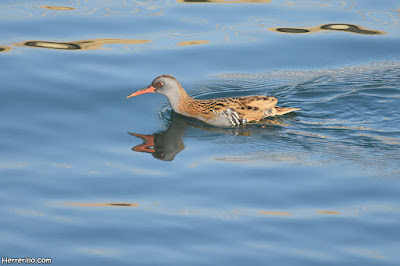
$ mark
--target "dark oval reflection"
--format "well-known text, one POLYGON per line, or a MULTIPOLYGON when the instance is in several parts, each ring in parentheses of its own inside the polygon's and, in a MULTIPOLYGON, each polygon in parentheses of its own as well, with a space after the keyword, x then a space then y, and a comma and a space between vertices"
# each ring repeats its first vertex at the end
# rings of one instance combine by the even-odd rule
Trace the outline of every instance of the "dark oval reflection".
POLYGON ((5 46, 0 46, 0 52, 7 52, 11 51, 11 47, 5 46))
POLYGON ((342 31, 359 34, 370 35, 381 35, 386 33, 383 31, 368 29, 358 25, 348 24, 323 24, 325 25, 320 25, 315 27, 307 28, 293 28, 287 27, 269 28, 269 30, 281 33, 297 34, 308 33, 312 33, 324 31, 326 30, 331 31, 342 31))
POLYGON ((25 46, 41 48, 57 49, 68 50, 78 50, 82 48, 78 45, 70 43, 55 42, 43 41, 29 41, 22 44, 25 46))
POLYGON ((277 28, 276 31, 277 31, 285 33, 307 33, 310 31, 306 29, 296 28, 277 28))
POLYGON ((33 41, 27 41, 15 44, 16 46, 20 46, 51 49, 68 50, 85 50, 104 49, 101 47, 105 44, 140 44, 152 41, 151 40, 139 39, 94 39, 90 40, 84 40, 68 42, 43 41, 31 40, 33 41))
POLYGON ((376 30, 372 30, 364 28, 363 27, 351 24, 327 24, 320 26, 321 29, 326 30, 343 31, 355 33, 360 34, 370 35, 374 35, 383 34, 383 32, 376 30))

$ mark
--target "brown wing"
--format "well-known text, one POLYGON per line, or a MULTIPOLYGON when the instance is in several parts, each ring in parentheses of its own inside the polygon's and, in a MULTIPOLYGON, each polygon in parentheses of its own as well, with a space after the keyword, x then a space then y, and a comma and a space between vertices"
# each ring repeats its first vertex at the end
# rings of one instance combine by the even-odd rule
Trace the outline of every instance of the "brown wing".
POLYGON ((257 96, 248 96, 235 98, 237 99, 243 104, 248 106, 252 106, 257 107, 261 109, 269 109, 275 106, 278 100, 274 97, 262 96, 257 96))
POLYGON ((278 100, 274 97, 260 96, 248 96, 236 98, 238 102, 238 107, 234 109, 239 115, 239 117, 243 117, 249 121, 256 121, 261 119, 265 117, 266 110, 270 110, 274 108, 278 100))
POLYGON ((217 112, 224 112, 228 108, 237 113, 241 119, 245 119, 248 121, 256 121, 261 119, 265 117, 265 110, 273 110, 278 100, 274 97, 260 96, 247 96, 245 97, 223 98, 204 100, 193 100, 193 102, 188 102, 185 107, 184 113, 190 116, 195 117, 200 114, 202 116, 206 118, 210 118, 215 115, 214 111, 217 112))

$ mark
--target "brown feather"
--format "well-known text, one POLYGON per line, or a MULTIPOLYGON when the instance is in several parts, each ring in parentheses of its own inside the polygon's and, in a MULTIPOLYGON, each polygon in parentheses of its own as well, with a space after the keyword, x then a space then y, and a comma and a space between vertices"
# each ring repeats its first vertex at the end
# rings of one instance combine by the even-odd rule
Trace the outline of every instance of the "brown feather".
POLYGON ((280 107, 276 106, 275 108, 277 112, 276 115, 283 115, 290 112, 294 111, 301 110, 300 108, 294 108, 280 107))
POLYGON ((272 114, 278 100, 274 97, 260 96, 251 96, 227 98, 207 99, 206 100, 200 99, 194 99, 190 97, 185 93, 184 97, 181 97, 179 111, 183 114, 196 118, 200 115, 206 119, 210 119, 215 116, 214 110, 220 112, 222 112, 229 108, 233 111, 238 113, 239 118, 248 120, 249 121, 257 121, 265 117, 265 112, 272 114))

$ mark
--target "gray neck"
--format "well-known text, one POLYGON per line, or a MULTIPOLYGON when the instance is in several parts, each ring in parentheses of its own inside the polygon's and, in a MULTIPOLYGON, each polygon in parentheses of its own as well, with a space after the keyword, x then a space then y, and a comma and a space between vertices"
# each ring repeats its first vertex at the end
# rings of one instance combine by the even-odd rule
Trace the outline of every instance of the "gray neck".
POLYGON ((165 95, 167 96, 167 97, 173 110, 178 113, 179 113, 179 103, 181 96, 180 90, 172 90, 167 92, 169 93, 165 95))

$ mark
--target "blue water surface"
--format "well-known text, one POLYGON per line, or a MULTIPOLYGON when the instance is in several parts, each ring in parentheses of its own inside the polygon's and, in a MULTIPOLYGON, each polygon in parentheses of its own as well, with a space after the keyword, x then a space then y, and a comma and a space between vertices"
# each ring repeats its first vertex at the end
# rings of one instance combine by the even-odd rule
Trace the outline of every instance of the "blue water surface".
POLYGON ((27 1, 20 0, 0 2, 0 60, 1 64, 0 115, 0 254, 2 258, 50 258, 55 265, 399 265, 400 171, 400 22, 398 1, 296 1, 243 0, 175 1, 27 1), (251 95, 277 96, 280 106, 302 108, 297 112, 232 129, 215 128, 173 113, 163 95, 149 94, 127 99, 127 95, 150 84, 155 77, 162 74, 174 75, 191 96, 202 99, 251 95))

